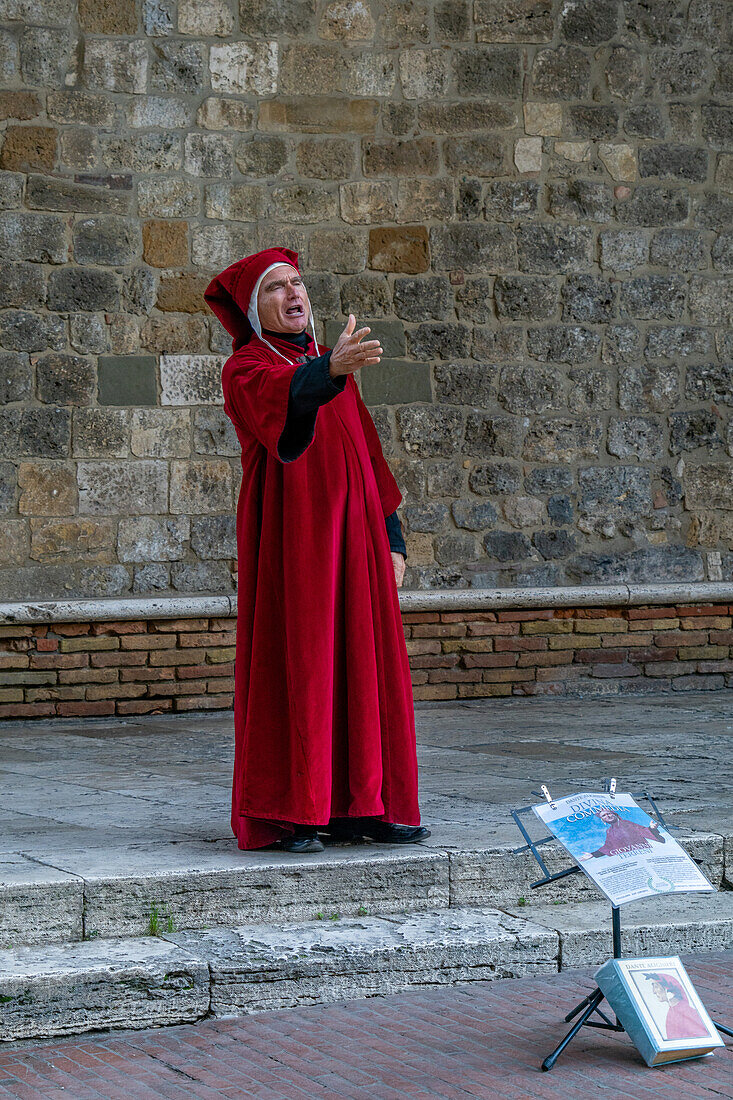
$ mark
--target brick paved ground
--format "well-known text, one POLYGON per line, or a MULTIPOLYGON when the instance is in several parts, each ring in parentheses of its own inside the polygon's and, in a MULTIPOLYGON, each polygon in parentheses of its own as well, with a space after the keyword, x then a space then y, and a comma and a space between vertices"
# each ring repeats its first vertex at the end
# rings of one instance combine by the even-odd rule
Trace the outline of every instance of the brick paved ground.
MULTIPOLYGON (((207 1100, 255 1097, 265 1100, 382 1100, 477 1098, 484 1100, 587 1099, 592 1090, 600 1090, 614 1100, 688 1100, 733 1097, 733 1059, 731 1051, 717 1053, 713 1058, 654 1070, 646 1069, 626 1037, 585 1030, 548 1076, 538 1070, 541 1061, 563 1034, 562 1016, 591 989, 591 973, 578 971, 540 979, 510 980, 271 1013, 239 1019, 51 1043, 17 1044, 0 1052, 0 1096, 24 1100, 207 1100)), ((732 1017, 733 952, 692 957, 686 963, 713 1018, 732 1017)))

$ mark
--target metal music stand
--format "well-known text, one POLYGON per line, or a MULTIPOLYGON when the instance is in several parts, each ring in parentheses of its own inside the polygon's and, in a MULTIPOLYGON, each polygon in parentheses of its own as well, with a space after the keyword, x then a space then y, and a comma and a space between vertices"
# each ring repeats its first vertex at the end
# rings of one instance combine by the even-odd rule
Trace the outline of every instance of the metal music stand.
MULTIPOLYGON (((613 1021, 599 1008, 605 996, 597 986, 589 995, 564 1017, 566 1023, 578 1018, 565 1036, 552 1052, 543 1061, 541 1067, 543 1071, 550 1071, 560 1055, 584 1026, 621 1033, 625 1030, 614 1014, 613 1021), (595 1014, 600 1020, 591 1019, 595 1014)), ((557 842, 557 838, 550 834, 539 840, 533 840, 520 815, 533 814, 532 820, 536 820, 532 805, 511 810, 512 816, 526 843, 513 851, 515 855, 530 850, 541 870, 544 877, 529 885, 532 890, 566 878, 583 870, 576 864, 553 874, 548 869, 539 850, 540 846, 550 842, 557 842)), ((620 908, 611 905, 613 959, 621 958, 621 939, 620 908)), ((644 800, 650 805, 653 815, 667 832, 679 827, 667 825, 652 796, 645 791, 631 793, 636 802, 644 800)), ((613 798, 616 791, 616 779, 603 780, 602 789, 613 798)), ((530 792, 537 797, 552 802, 547 786, 543 784, 539 792, 530 792)), ((733 1036, 733 1030, 715 1022, 715 1027, 724 1034, 733 1036)))

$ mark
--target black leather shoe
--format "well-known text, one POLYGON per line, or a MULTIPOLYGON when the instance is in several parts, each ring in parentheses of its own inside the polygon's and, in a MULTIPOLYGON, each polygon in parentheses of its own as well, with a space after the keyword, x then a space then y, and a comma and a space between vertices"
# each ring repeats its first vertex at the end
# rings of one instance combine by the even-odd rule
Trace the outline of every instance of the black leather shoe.
POLYGON ((363 836, 378 843, 403 844, 415 843, 426 839, 431 835, 431 831, 424 826, 408 826, 375 820, 371 821, 365 820, 361 827, 363 836))
POLYGON ((312 833, 302 834, 295 834, 287 837, 280 841, 280 846, 282 850, 295 854, 308 853, 316 853, 324 851, 324 846, 314 830, 312 833))

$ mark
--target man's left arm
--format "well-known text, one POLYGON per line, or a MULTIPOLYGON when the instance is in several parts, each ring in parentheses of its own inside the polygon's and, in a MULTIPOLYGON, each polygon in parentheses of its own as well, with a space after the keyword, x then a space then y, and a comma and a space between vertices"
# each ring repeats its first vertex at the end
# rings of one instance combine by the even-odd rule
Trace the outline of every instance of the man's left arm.
POLYGON ((395 574, 397 587, 401 587, 404 579, 407 551, 400 521, 396 511, 385 518, 385 522, 395 574))

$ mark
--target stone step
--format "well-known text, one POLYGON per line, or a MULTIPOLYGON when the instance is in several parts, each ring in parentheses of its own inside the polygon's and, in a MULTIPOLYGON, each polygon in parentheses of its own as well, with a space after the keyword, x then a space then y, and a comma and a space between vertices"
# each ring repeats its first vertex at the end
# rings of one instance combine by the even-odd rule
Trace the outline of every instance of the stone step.
MULTIPOLYGON (((106 1028, 138 1028, 195 1020, 209 1014, 222 1017, 347 999, 385 995, 415 988, 434 988, 509 977, 553 973, 564 967, 602 963, 611 955, 610 908, 601 903, 573 903, 507 912, 494 908, 454 908, 378 916, 352 917, 275 925, 267 924, 163 934, 161 938, 102 939, 80 944, 19 948, 0 952, 0 1039, 9 1040, 62 1035, 106 1028)), ((660 898, 622 909, 624 955, 720 950, 733 946, 733 892, 660 898)))
POLYGON ((210 977, 207 962, 167 941, 151 937, 36 947, 25 947, 0 952, 0 1041, 76 1034, 102 1028, 141 1028, 194 1021, 209 1013, 210 977))
MULTIPOLYGON (((353 917, 366 910, 369 916, 455 907, 486 906, 508 909, 523 902, 530 908, 554 902, 596 901, 599 893, 581 873, 538 891, 530 887, 540 870, 529 853, 513 854, 517 843, 453 848, 448 838, 404 848, 367 845, 337 846, 318 855, 304 857, 275 852, 243 853, 228 845, 140 843, 129 846, 71 849, 48 854, 46 863, 17 854, 0 855, 0 949, 25 945, 147 935, 156 913, 161 927, 184 930, 316 919, 317 912, 353 917)), ((683 844, 715 885, 733 884, 733 842, 717 833, 682 835, 683 844)), ((568 855, 547 845, 543 850, 550 871, 568 866, 568 855)))

